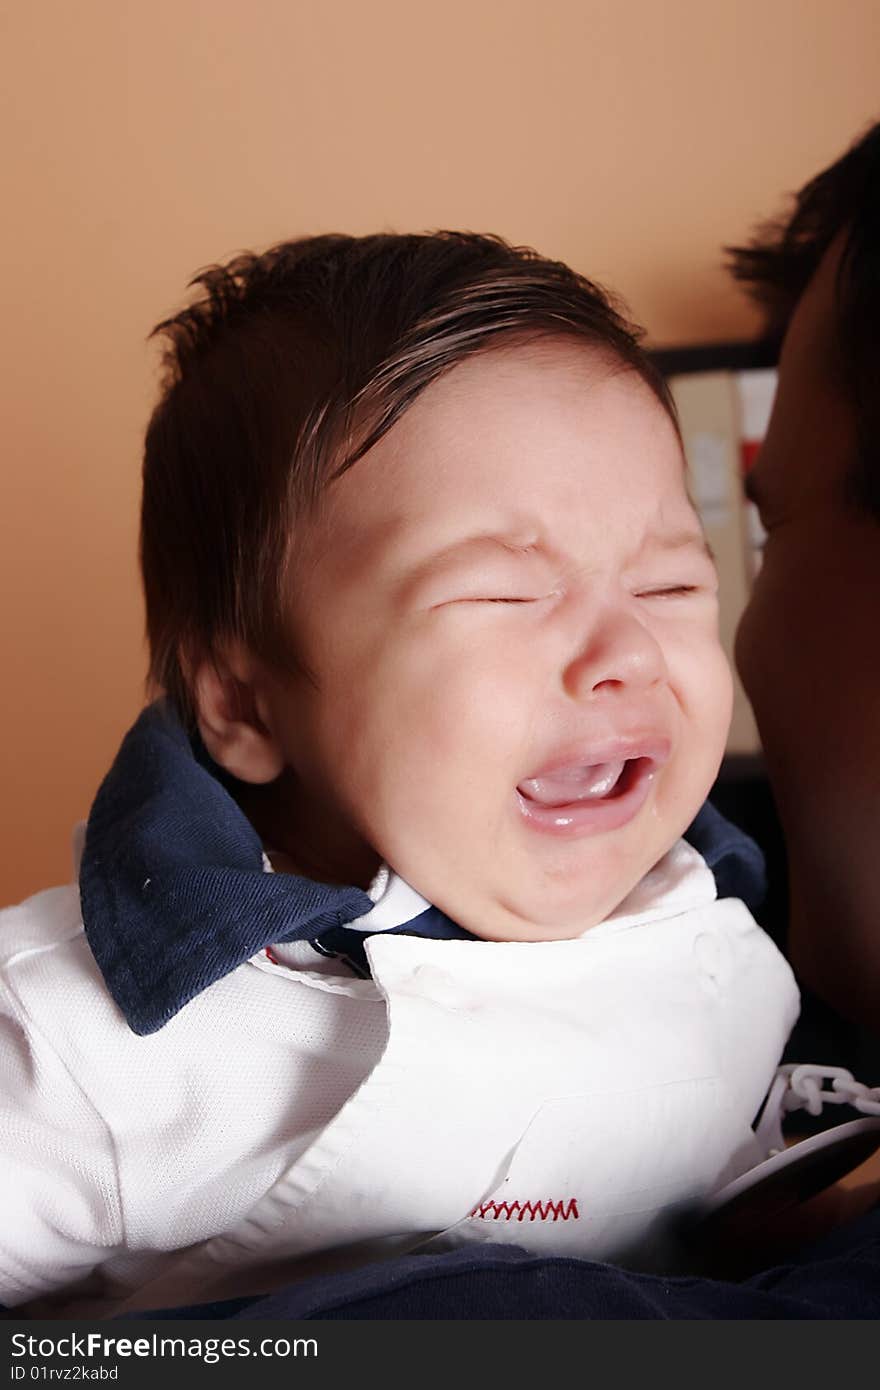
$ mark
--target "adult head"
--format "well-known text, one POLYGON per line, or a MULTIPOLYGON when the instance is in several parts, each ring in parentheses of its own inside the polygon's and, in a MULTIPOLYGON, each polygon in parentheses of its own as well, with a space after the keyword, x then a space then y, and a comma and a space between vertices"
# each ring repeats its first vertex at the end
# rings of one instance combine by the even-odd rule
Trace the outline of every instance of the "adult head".
POLYGON ((880 644, 876 638, 880 605, 880 134, 880 124, 797 193, 791 213, 762 229, 749 246, 732 251, 733 273, 749 286, 767 313, 767 330, 781 342, 777 396, 765 442, 746 485, 767 531, 763 563, 738 634, 737 663, 757 718, 787 846, 790 888, 790 953, 804 983, 843 1013, 875 1027, 880 997, 880 884, 875 863, 880 834, 880 644))

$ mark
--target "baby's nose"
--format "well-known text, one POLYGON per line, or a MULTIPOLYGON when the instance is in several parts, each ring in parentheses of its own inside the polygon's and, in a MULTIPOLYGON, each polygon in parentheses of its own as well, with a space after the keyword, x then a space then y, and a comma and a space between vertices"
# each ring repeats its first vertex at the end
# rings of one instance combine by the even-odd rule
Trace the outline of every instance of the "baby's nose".
POLYGON ((664 678, 666 666, 662 650, 655 636, 634 614, 618 609, 608 611, 592 624, 579 649, 565 668, 563 683, 567 693, 575 698, 586 698, 594 695, 649 687, 664 678))

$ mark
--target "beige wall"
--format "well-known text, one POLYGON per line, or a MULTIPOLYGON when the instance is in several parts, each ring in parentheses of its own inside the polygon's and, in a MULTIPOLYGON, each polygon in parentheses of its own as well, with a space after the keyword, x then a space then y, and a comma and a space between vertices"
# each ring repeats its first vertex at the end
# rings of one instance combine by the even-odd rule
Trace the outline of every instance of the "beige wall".
POLYGON ((140 437, 154 386, 154 360, 144 338, 154 322, 179 303, 187 277, 201 264, 290 235, 323 230, 429 229, 444 225, 494 231, 561 257, 622 292, 655 341, 709 340, 750 333, 755 319, 719 269, 719 246, 740 237, 880 113, 880 8, 875 0, 439 0, 386 0, 330 6, 317 0, 3 0, 0 35, 5 65, 0 110, 4 143, 2 283, 2 708, 0 904, 69 877, 69 835, 142 701, 142 614, 135 559, 140 437))

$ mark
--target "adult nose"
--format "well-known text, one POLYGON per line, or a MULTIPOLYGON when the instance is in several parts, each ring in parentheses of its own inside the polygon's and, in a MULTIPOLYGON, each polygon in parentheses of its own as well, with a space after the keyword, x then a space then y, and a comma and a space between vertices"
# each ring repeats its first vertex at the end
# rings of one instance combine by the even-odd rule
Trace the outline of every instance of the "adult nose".
POLYGON ((592 621, 575 654, 567 664, 563 674, 563 684, 567 694, 578 699, 646 689, 662 680, 667 672, 662 648, 654 635, 635 613, 622 605, 607 605, 592 621))

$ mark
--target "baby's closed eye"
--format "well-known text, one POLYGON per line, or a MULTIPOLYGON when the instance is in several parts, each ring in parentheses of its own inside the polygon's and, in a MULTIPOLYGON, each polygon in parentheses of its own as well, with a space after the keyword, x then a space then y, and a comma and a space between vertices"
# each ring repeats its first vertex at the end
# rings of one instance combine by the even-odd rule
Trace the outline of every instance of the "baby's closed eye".
POLYGON ((705 586, 694 584, 667 584, 654 588, 650 588, 637 591, 635 597, 642 598, 682 597, 706 592, 705 586))

